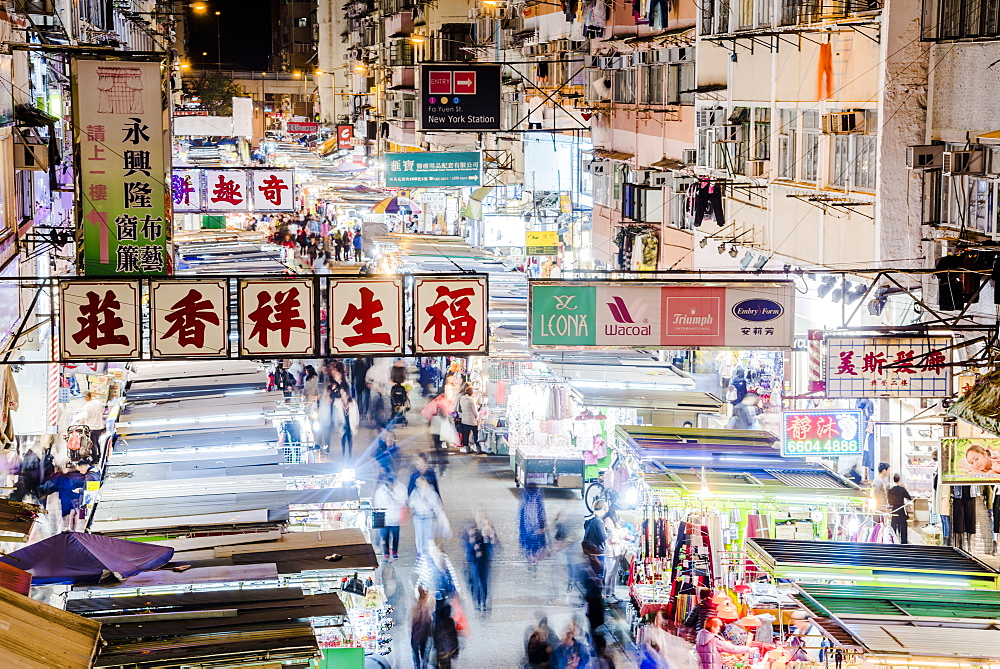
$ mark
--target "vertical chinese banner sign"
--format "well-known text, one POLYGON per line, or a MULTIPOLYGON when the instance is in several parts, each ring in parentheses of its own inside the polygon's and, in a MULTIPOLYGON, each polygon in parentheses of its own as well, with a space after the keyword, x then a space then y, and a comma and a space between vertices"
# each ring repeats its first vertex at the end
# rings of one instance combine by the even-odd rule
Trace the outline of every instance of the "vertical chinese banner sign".
POLYGON ((313 357, 317 356, 316 335, 318 324, 315 307, 316 297, 315 285, 312 279, 242 279, 239 283, 239 354, 243 357, 313 357))
POLYGON ((414 354, 419 355, 487 355, 488 349, 487 304, 487 278, 481 275, 451 278, 437 277, 416 277, 414 285, 414 354))
POLYGON ((226 278, 214 280, 152 280, 150 288, 150 303, 151 325, 150 332, 152 358, 227 358, 229 350, 229 298, 226 278))
POLYGON ((72 98, 77 182, 77 222, 79 254, 78 271, 88 276, 117 276, 166 275, 169 269, 170 207, 169 181, 170 129, 161 61, 77 59, 73 60, 72 98))
POLYGON ((121 360, 138 359, 140 355, 140 283, 136 281, 118 281, 105 279, 98 281, 60 281, 60 358, 63 362, 116 359, 121 360))
POLYGON ((331 279, 329 285, 328 327, 330 334, 330 356, 403 355, 403 294, 402 278, 386 279, 331 279))

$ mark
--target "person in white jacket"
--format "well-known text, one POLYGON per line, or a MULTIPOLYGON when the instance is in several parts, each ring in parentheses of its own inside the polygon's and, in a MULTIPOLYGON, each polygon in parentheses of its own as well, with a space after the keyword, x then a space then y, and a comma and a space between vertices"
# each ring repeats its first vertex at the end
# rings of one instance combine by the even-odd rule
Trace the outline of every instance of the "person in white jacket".
POLYGON ((410 494, 408 500, 413 516, 416 552, 419 557, 427 550, 428 545, 434 541, 439 521, 443 519, 443 510, 440 497, 431 485, 427 478, 421 476, 416 479, 414 488, 410 494))
POLYGON ((383 556, 385 560, 394 559, 398 559, 398 551, 400 528, 403 522, 404 511, 407 504, 407 493, 405 485, 391 474, 382 477, 377 485, 372 498, 372 508, 384 511, 384 525, 381 530, 383 556))

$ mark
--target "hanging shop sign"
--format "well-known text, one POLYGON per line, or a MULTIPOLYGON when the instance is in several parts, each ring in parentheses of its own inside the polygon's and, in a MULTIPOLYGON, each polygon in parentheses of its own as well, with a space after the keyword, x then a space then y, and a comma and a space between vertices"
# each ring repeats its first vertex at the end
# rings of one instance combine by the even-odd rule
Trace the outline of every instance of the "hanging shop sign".
POLYGON ((251 180, 252 204, 254 211, 265 212, 294 211, 295 188, 294 170, 254 170, 250 172, 251 180))
POLYGON ((360 356, 394 354, 400 356, 403 352, 403 281, 399 278, 381 279, 329 279, 329 291, 328 330, 330 334, 329 349, 331 355, 360 356))
POLYGON ((241 279, 239 283, 239 351, 241 356, 272 356, 276 353, 286 356, 314 356, 317 351, 316 335, 319 321, 316 300, 315 282, 311 279, 241 279))
POLYGON ((943 438, 941 442, 942 460, 941 482, 945 484, 973 484, 1000 483, 1000 438, 943 438))
POLYGON ((951 374, 951 338, 902 338, 826 337, 826 396, 833 398, 889 397, 947 397, 953 393, 951 374))
POLYGON ((211 280, 155 280, 150 283, 150 348, 153 358, 224 358, 228 356, 229 346, 229 300, 228 281, 224 279, 211 280))
POLYGON ((205 211, 212 212, 243 212, 248 211, 250 203, 250 197, 247 190, 249 179, 246 170, 205 170, 206 191, 205 196, 205 211))
POLYGON ((286 125, 287 132, 294 134, 314 134, 318 132, 319 128, 318 123, 312 122, 303 122, 289 121, 286 125))
POLYGON ((343 124, 337 126, 337 148, 341 150, 349 150, 353 148, 354 130, 354 125, 343 124))
POLYGON ((402 152, 404 153, 386 153, 385 186, 405 188, 428 187, 459 186, 477 187, 481 184, 482 156, 481 152, 402 152))
POLYGON ((199 212, 203 210, 203 179, 204 171, 196 169, 174 169, 171 178, 171 196, 174 213, 199 212))
POLYGON ((761 282, 664 283, 648 281, 566 281, 532 280, 529 284, 530 343, 533 348, 790 348, 793 342, 795 284, 783 281, 761 282))
POLYGON ((487 276, 479 274, 460 275, 413 275, 412 282, 401 276, 342 278, 250 276, 170 277, 144 279, 54 279, 49 282, 58 299, 59 354, 55 361, 66 365, 144 359, 209 359, 341 356, 456 355, 484 355, 487 349, 487 276))
POLYGON ((526 255, 556 255, 558 251, 559 240, 557 231, 525 231, 526 239, 525 243, 526 255))
POLYGON ((164 275, 169 269, 167 246, 171 228, 168 189, 170 130, 162 65, 160 61, 125 60, 117 57, 113 60, 75 58, 72 65, 72 83, 75 165, 78 178, 77 227, 80 238, 80 267, 87 276, 164 275))
POLYGON ((786 457, 860 455, 862 451, 861 431, 862 419, 861 412, 856 410, 836 411, 789 411, 782 414, 782 437, 781 454, 786 457))
POLYGON ((480 275, 454 278, 436 277, 415 277, 413 290, 414 350, 415 355, 486 355, 488 351, 487 309, 488 303, 487 278, 480 275))
POLYGON ((59 355, 62 362, 101 360, 137 360, 141 354, 140 321, 140 284, 136 281, 120 281, 105 279, 98 281, 59 281, 60 310, 59 355))
POLYGON ((496 131, 501 129, 501 64, 436 63, 421 65, 419 89, 420 105, 420 131, 496 131))

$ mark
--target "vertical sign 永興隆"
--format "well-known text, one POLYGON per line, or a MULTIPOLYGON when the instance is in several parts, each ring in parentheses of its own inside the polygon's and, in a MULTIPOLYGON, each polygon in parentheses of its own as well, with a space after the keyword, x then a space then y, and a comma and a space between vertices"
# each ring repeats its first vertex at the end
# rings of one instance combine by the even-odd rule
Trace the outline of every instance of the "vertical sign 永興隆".
POLYGON ((79 237, 79 268, 86 276, 156 276, 168 273, 170 264, 168 249, 170 234, 169 154, 170 139, 162 61, 77 58, 73 60, 73 114, 77 179, 77 226, 79 237))

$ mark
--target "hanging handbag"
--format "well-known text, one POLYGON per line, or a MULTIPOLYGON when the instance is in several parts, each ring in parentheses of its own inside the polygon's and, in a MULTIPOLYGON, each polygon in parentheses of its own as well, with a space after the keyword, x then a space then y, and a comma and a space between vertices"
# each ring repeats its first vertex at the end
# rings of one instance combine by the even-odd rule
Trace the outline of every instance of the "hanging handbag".
POLYGON ((380 529, 385 527, 385 510, 373 510, 371 515, 372 521, 372 529, 380 529))
POLYGON ((342 585, 342 591, 361 596, 365 596, 367 592, 363 582, 358 578, 358 574, 356 571, 353 576, 347 579, 342 585))

